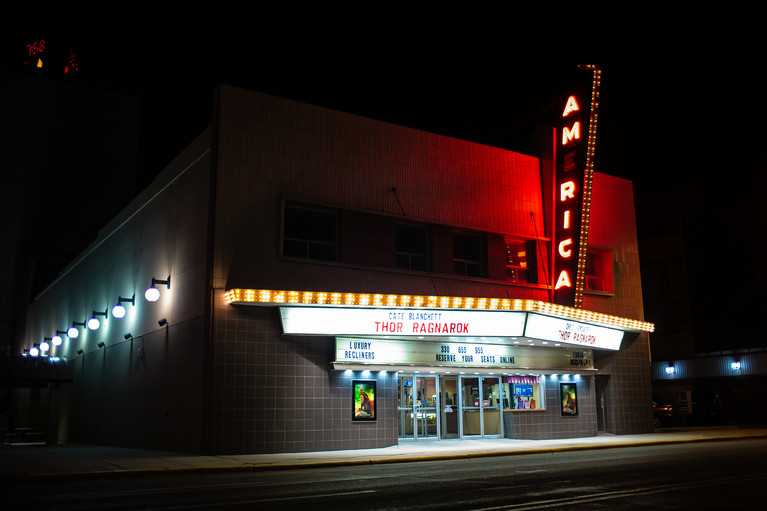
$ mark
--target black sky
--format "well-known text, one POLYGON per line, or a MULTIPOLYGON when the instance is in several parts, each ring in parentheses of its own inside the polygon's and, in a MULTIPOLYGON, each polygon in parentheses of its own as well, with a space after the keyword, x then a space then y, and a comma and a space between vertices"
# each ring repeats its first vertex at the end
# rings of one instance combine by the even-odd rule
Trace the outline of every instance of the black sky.
POLYGON ((555 61, 539 48, 524 52, 516 40, 472 34, 362 31, 349 32, 272 32, 250 37, 172 40, 160 38, 131 42, 75 40, 82 62, 82 74, 146 90, 151 121, 148 141, 160 160, 171 158, 198 131, 206 126, 210 116, 210 92, 216 83, 224 82, 412 127, 516 150, 525 146, 528 128, 542 111, 568 91, 568 81, 579 63, 597 63, 604 70, 596 170, 632 179, 640 193, 732 167, 745 168, 764 145, 756 128, 767 115, 761 96, 767 91, 767 63, 744 55, 729 55, 725 65, 700 48, 694 53, 667 48, 625 55, 602 62, 555 61), (167 122, 181 126, 177 140, 167 141, 167 122))

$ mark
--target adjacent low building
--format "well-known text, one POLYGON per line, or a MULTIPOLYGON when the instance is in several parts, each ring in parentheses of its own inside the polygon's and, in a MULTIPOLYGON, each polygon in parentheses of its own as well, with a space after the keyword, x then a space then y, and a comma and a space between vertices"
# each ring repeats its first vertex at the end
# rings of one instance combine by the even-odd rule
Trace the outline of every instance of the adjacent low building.
POLYGON ((56 391, 58 440, 205 453, 263 453, 384 447, 403 442, 498 437, 534 439, 648 432, 652 427, 648 337, 653 325, 644 322, 631 182, 596 172, 587 185, 581 291, 578 304, 559 301, 553 289, 577 283, 562 277, 556 258, 579 250, 559 235, 557 201, 564 189, 557 177, 559 129, 540 130, 540 154, 520 154, 223 85, 214 99, 214 123, 168 166, 27 309, 27 348, 50 342, 46 355, 65 359, 73 380, 56 391), (156 290, 156 302, 144 297, 150 285, 156 290))

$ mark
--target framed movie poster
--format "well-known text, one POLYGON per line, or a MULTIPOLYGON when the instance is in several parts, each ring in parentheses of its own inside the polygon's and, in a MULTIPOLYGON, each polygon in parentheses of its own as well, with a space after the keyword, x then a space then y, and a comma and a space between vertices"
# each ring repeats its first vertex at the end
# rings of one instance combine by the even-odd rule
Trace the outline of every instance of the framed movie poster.
POLYGON ((576 383, 560 383, 561 411, 561 416, 576 416, 578 412, 577 409, 577 398, 576 383))
POLYGON ((376 411, 376 381, 360 380, 353 380, 352 385, 352 421, 375 421, 377 418, 376 411))

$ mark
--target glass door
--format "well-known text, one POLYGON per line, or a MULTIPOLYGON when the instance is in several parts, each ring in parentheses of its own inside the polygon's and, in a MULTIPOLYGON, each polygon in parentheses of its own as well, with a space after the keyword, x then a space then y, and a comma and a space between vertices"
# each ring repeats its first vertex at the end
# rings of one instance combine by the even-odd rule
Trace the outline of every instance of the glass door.
POLYGON ((410 438, 414 437, 414 414, 413 409, 414 405, 413 400, 413 376, 398 376, 398 403, 397 407, 398 415, 398 438, 410 438))
POLYGON ((481 397, 480 395, 479 378, 460 377, 461 394, 460 404, 461 414, 461 436, 470 436, 481 435, 481 414, 479 405, 481 397))
POLYGON ((398 375, 398 438, 437 438, 439 431, 439 396, 438 379, 434 376, 406 375, 398 375))
POLYGON ((501 404, 501 387, 499 377, 482 377, 482 410, 483 436, 501 435, 501 413, 502 409, 501 404))
POLYGON ((459 377, 461 420, 461 437, 469 437, 500 436, 502 432, 502 399, 500 381, 499 377, 463 377, 459 377))
POLYGON ((440 404, 440 438, 458 438, 460 434, 459 429, 459 420, 460 412, 458 404, 458 391, 457 376, 442 376, 440 379, 440 385, 442 400, 440 404))
POLYGON ((416 401, 415 406, 415 417, 417 422, 416 429, 416 438, 433 438, 437 437, 438 431, 437 403, 439 395, 436 377, 426 377, 416 376, 413 381, 415 382, 416 401))

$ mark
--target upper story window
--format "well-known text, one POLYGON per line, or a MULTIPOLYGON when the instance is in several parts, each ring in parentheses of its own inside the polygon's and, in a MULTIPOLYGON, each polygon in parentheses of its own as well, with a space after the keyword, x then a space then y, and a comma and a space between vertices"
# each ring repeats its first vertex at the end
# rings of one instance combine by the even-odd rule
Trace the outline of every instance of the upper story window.
POLYGON ((420 271, 428 271, 428 232, 426 226, 415 226, 397 225, 395 228, 395 263, 398 268, 420 271))
POLYGON ((482 262, 483 250, 483 236, 479 233, 454 233, 453 238, 453 251, 454 273, 460 275, 472 277, 483 277, 483 266, 482 262))
POLYGON ((336 260, 337 256, 336 213, 322 210, 286 205, 284 213, 283 244, 283 256, 324 260, 336 260))
POLYGON ((517 282, 524 283, 528 282, 528 258, 527 249, 525 243, 521 241, 506 240, 506 271, 507 279, 513 282, 517 282))
POLYGON ((588 247, 585 268, 585 288, 590 291, 613 292, 612 271, 612 252, 608 249, 604 249, 588 247))

